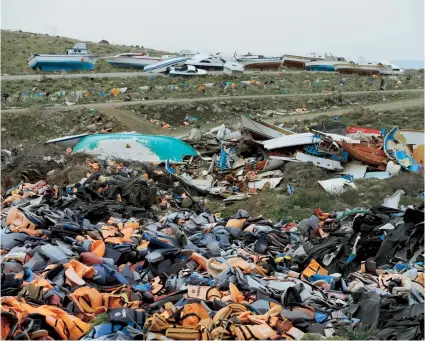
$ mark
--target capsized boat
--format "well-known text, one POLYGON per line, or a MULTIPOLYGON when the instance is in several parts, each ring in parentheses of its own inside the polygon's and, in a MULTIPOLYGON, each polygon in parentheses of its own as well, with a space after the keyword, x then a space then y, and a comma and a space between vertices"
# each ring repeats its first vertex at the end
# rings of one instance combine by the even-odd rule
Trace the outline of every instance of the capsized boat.
POLYGON ((290 68, 297 68, 302 69, 305 67, 305 63, 311 61, 319 60, 323 60, 324 58, 325 57, 320 54, 316 53, 307 53, 309 54, 301 55, 293 55, 287 54, 283 55, 283 61, 282 65, 287 67, 290 68))
POLYGON ((169 67, 169 70, 167 70, 167 73, 172 76, 188 77, 199 76, 203 76, 207 74, 207 70, 198 69, 195 67, 191 65, 185 65, 181 67, 169 67))
POLYGON ((65 71, 84 70, 89 71, 93 70, 97 59, 97 55, 90 54, 87 47, 87 43, 81 42, 76 44, 71 48, 66 50, 65 54, 32 54, 30 58, 27 61, 30 68, 40 71, 65 71))
POLYGON ((173 57, 167 58, 160 61, 156 63, 148 65, 144 67, 144 72, 159 73, 167 72, 168 68, 171 67, 175 66, 182 65, 190 58, 186 56, 175 56, 173 57))
MULTIPOLYGON (((410 131, 403 132, 397 127, 392 128, 384 138, 384 151, 389 158, 394 160, 405 169, 417 173, 422 173, 424 168, 424 146, 423 141, 420 145, 415 143, 420 143, 419 139, 415 138, 414 134, 408 132, 410 131)), ((422 131, 422 142, 425 134, 422 131)))
POLYGON ((358 63, 351 61, 347 63, 340 64, 336 64, 334 65, 335 71, 339 72, 340 73, 345 73, 352 74, 350 73, 365 74, 380 74, 380 72, 384 69, 384 65, 378 63, 368 62, 366 61, 362 58, 360 58, 358 63))
POLYGON ((176 138, 165 136, 137 134, 138 133, 116 133, 114 134, 95 134, 84 137, 74 146, 73 153, 84 152, 101 159, 116 159, 129 160, 143 162, 161 162, 168 159, 175 162, 183 162, 184 156, 194 156, 198 155, 197 151, 190 145, 176 138))
POLYGON ((236 61, 244 66, 245 69, 275 69, 279 68, 282 64, 283 58, 278 56, 271 56, 257 55, 249 53, 239 56, 235 56, 236 61))
POLYGON ((194 66, 199 69, 209 70, 222 71, 224 65, 226 61, 222 58, 216 55, 197 54, 189 59, 185 62, 185 65, 190 65, 194 66))
POLYGON ((325 58, 324 59, 309 61, 305 62, 305 64, 304 68, 309 71, 335 71, 335 69, 334 65, 339 64, 345 64, 350 61, 343 57, 340 57, 334 56, 331 54, 325 54, 325 58))
POLYGON ((139 69, 139 68, 143 69, 145 66, 156 63, 162 60, 160 57, 152 57, 144 53, 131 52, 129 53, 124 53, 120 54, 110 57, 106 58, 106 61, 111 65, 115 67, 124 68, 134 68, 139 69))

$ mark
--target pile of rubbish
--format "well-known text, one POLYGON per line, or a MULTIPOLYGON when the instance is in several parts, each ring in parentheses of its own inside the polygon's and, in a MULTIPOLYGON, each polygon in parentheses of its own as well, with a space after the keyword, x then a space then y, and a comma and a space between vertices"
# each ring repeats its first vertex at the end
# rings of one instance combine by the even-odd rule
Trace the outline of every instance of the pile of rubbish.
POLYGON ((310 127, 310 132, 300 133, 272 125, 259 119, 253 119, 242 115, 240 129, 231 131, 225 125, 215 128, 204 134, 198 129, 193 129, 189 135, 182 138, 198 151, 199 156, 182 165, 170 166, 166 169, 177 179, 205 194, 219 195, 225 197, 227 201, 244 199, 264 188, 272 189, 279 185, 283 177, 281 168, 285 162, 308 162, 335 173, 335 178, 317 182, 327 191, 334 194, 342 192, 347 188, 356 188, 353 180, 365 178, 387 178, 399 173, 401 169, 417 173, 423 173, 424 159, 424 131, 402 130, 396 127, 387 132, 376 129, 360 127, 349 127, 341 122, 335 121, 310 127))
MULTIPOLYGON (((366 178, 384 179, 396 175, 402 170, 417 173, 424 173, 424 132, 417 130, 403 130, 395 127, 389 131, 363 127, 350 127, 337 120, 309 127, 309 132, 300 133, 253 118, 242 115, 239 129, 231 130, 223 124, 203 134, 199 128, 193 128, 188 135, 177 138, 166 136, 146 135, 129 132, 109 134, 82 134, 51 140, 45 143, 59 145, 71 153, 83 152, 102 159, 116 159, 165 164, 165 169, 175 181, 179 181, 193 195, 211 195, 221 197, 227 202, 246 199, 262 190, 277 188, 284 177, 282 170, 285 162, 310 163, 331 173, 335 177, 317 181, 329 194, 339 194, 349 188, 356 189, 355 180, 366 178)), ((295 189, 293 185, 288 184, 288 194, 293 194, 295 189)))
MULTIPOLYGON (((7 340, 78 340, 219 340, 226 339, 249 340, 281 339, 300 340, 308 333, 314 333, 318 339, 334 336, 343 336, 358 329, 366 329, 375 339, 424 339, 424 206, 398 209, 381 205, 368 210, 361 209, 324 213, 317 207, 312 215, 301 221, 273 221, 262 216, 253 217, 243 209, 228 217, 221 217, 203 209, 201 199, 191 196, 176 183, 170 182, 166 169, 154 166, 145 170, 137 170, 117 162, 90 162, 92 173, 77 183, 59 187, 44 182, 22 183, 9 189, 2 199, 1 236, 1 338, 7 340)), ((233 157, 232 144, 214 147, 221 153, 225 150, 229 158, 218 158, 222 169, 232 169, 232 165, 242 161, 233 157)), ((215 135, 222 140, 232 141, 238 137, 221 128, 215 135)), ((246 175, 249 188, 259 188, 262 178, 246 175), (257 183, 257 187, 249 187, 251 182, 257 183)), ((251 172, 255 173, 257 163, 253 163, 251 172)))

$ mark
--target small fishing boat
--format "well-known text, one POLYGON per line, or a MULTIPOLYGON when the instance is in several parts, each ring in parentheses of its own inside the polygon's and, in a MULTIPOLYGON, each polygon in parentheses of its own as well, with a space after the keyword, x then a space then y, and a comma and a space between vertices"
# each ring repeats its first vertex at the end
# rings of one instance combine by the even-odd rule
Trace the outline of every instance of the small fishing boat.
POLYGON ((156 63, 148 65, 144 67, 144 72, 159 73, 167 72, 168 68, 180 65, 182 65, 190 58, 186 56, 175 56, 173 57, 167 58, 160 61, 156 63))
POLYGON ((244 66, 245 69, 276 69, 282 65, 283 57, 273 56, 256 55, 249 53, 241 56, 235 56, 236 61, 244 66))
POLYGON ((30 58, 27 61, 30 68, 40 71, 68 71, 81 70, 92 71, 98 56, 89 53, 86 43, 77 43, 71 48, 66 50, 65 54, 32 54, 30 58))
POLYGON ((120 54, 110 57, 106 58, 106 61, 111 65, 115 67, 124 68, 129 68, 142 69, 146 66, 156 63, 162 60, 160 57, 152 57, 144 53, 131 52, 129 53, 124 53, 120 54))
POLYGON ((352 74, 350 73, 365 74, 380 74, 380 72, 384 69, 384 65, 377 63, 368 62, 366 61, 362 58, 360 58, 358 63, 351 61, 349 63, 337 64, 334 65, 335 71, 339 72, 340 73, 345 73, 352 74))
POLYGON ((181 67, 169 67, 169 71, 168 69, 166 73, 167 73, 171 76, 191 77, 196 76, 203 76, 207 74, 207 70, 198 69, 195 67, 191 65, 185 65, 181 67))
POLYGON ((316 53, 308 53, 310 54, 302 55, 291 55, 287 54, 283 55, 283 61, 282 65, 287 67, 290 68, 297 68, 302 69, 305 67, 305 63, 310 61, 323 60, 324 58, 323 56, 316 53))
POLYGON ((185 62, 185 65, 189 65, 194 66, 198 69, 209 70, 222 71, 224 65, 226 61, 218 56, 201 54, 197 54, 189 59, 185 62))
POLYGON ((335 71, 335 69, 334 65, 339 64, 345 64, 350 61, 343 57, 338 57, 331 55, 325 54, 325 58, 322 60, 317 60, 305 62, 305 64, 304 68, 309 71, 335 71))
POLYGON ((372 147, 368 145, 362 144, 351 144, 343 140, 337 142, 338 145, 350 154, 353 159, 360 161, 368 165, 376 167, 385 169, 385 166, 388 162, 388 157, 384 151, 376 147, 372 147))
MULTIPOLYGON (((394 160, 406 170, 417 173, 422 173, 424 168, 424 147, 423 143, 418 145, 412 143, 420 143, 414 135, 417 135, 408 132, 410 131, 403 132, 397 127, 392 128, 384 138, 384 151, 389 158, 394 160)), ((424 135, 422 134, 422 140, 424 135)))

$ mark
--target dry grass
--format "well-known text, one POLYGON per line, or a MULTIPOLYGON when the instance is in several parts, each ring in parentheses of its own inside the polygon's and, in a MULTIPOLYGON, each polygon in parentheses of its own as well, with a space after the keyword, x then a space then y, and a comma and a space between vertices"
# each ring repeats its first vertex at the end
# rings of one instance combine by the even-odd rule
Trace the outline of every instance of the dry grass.
MULTIPOLYGON (((29 67, 26 60, 33 53, 60 53, 73 46, 74 43, 81 40, 69 38, 42 34, 22 32, 12 32, 1 30, 2 51, 1 56, 2 74, 8 74, 12 75, 34 73, 29 67)), ((112 55, 120 53, 129 52, 137 49, 136 45, 130 46, 123 45, 105 44, 93 42, 88 42, 90 52, 104 56, 112 55)), ((103 60, 97 60, 95 70, 98 72, 111 72, 116 70, 103 60)), ((171 54, 168 52, 155 50, 147 48, 149 54, 156 55, 171 54)))

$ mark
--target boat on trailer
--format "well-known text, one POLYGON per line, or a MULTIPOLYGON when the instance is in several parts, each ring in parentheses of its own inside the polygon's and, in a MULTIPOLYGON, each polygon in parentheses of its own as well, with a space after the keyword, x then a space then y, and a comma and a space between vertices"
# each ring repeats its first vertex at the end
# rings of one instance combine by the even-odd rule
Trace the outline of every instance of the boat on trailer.
POLYGON ((93 70, 97 59, 97 55, 90 54, 88 50, 87 43, 83 42, 76 43, 72 48, 67 49, 64 54, 32 54, 27 61, 30 68, 40 71, 71 71, 82 70, 89 71, 93 70))
POLYGON ((161 61, 161 57, 156 57, 150 56, 144 53, 136 52, 130 52, 128 53, 123 53, 110 57, 106 58, 106 61, 112 66, 122 68, 128 68, 143 69, 145 66, 153 64, 161 61))

